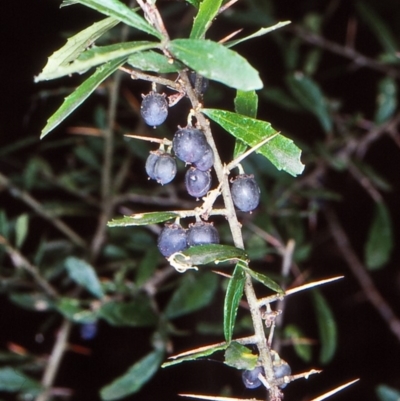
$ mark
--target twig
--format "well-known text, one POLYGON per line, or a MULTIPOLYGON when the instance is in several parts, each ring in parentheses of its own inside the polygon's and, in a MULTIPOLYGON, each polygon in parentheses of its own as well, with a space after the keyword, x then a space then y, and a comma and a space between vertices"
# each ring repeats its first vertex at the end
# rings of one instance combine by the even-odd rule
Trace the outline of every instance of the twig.
POLYGON ((76 233, 67 225, 61 220, 55 216, 50 212, 44 209, 42 205, 26 191, 20 189, 10 181, 7 177, 0 173, 0 185, 7 187, 11 195, 21 200, 30 207, 39 215, 48 221, 60 231, 67 237, 76 245, 83 248, 87 247, 87 242, 76 233))
POLYGON ((373 281, 367 272, 365 268, 350 244, 350 241, 345 231, 341 225, 337 216, 332 209, 326 209, 324 214, 328 223, 330 230, 338 248, 353 274, 359 283, 366 297, 369 301, 376 309, 384 320, 388 325, 393 333, 400 342, 400 321, 391 307, 382 296, 376 287, 373 281))
POLYGON ((30 263, 30 262, 19 250, 14 248, 7 240, 7 239, 0 235, 0 245, 3 245, 6 251, 9 255, 15 267, 25 269, 35 280, 38 284, 50 297, 55 298, 59 296, 58 292, 42 277, 40 273, 39 268, 30 263))

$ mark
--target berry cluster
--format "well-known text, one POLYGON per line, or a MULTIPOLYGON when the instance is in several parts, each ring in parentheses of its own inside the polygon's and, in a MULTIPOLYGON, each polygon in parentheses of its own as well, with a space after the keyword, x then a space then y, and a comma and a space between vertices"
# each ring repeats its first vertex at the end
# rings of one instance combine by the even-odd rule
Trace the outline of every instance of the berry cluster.
POLYGON ((197 221, 196 223, 190 224, 188 229, 184 229, 180 224, 166 224, 159 236, 157 246, 163 256, 168 257, 172 255, 173 253, 182 251, 189 247, 198 245, 217 244, 219 243, 219 236, 218 232, 212 223, 208 223, 201 221, 197 221))

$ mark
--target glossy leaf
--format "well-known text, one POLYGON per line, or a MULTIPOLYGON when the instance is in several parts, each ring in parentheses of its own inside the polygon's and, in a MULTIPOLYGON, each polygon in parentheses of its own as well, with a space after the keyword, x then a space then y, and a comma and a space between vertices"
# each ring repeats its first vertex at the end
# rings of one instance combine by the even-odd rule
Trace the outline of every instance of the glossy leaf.
POLYGON ((285 26, 291 23, 291 21, 283 21, 269 27, 265 27, 260 29, 256 32, 246 37, 231 41, 227 43, 227 47, 232 47, 238 44, 251 39, 259 37, 276 30, 285 26))
POLYGON ((157 322, 158 319, 150 303, 149 299, 143 296, 129 302, 115 301, 104 303, 98 311, 98 316, 106 321, 113 326, 145 327, 154 326, 157 322))
POLYGON ((161 39, 163 38, 160 32, 159 32, 142 17, 140 16, 133 10, 118 0, 77 0, 77 2, 81 4, 96 10, 101 13, 115 18, 132 27, 161 39))
POLYGON ((375 120, 376 124, 382 124, 389 120, 393 115, 397 108, 398 103, 397 98, 397 83, 395 79, 391 77, 386 77, 381 79, 379 83, 377 99, 377 107, 374 120, 375 120))
POLYGON ((310 344, 303 344, 298 342, 297 340, 300 340, 305 337, 303 332, 298 326, 294 325, 287 325, 284 329, 284 333, 285 337, 293 342, 293 347, 297 355, 305 362, 310 362, 312 355, 312 348, 310 344))
POLYGON ((124 216, 124 217, 111 220, 107 225, 110 227, 117 227, 136 226, 154 224, 161 223, 169 220, 174 219, 179 216, 176 212, 151 212, 149 213, 142 213, 134 214, 130 216, 124 216))
POLYGON ((218 351, 225 350, 228 346, 229 345, 227 343, 223 344, 214 346, 202 351, 190 353, 191 354, 186 355, 164 363, 161 367, 163 368, 178 364, 187 361, 195 360, 204 357, 206 357, 213 354, 218 351))
POLYGON ((199 6, 198 12, 195 18, 190 35, 190 39, 202 39, 217 14, 223 0, 202 0, 199 6))
POLYGON ((264 285, 268 288, 282 295, 284 295, 284 290, 274 281, 265 275, 262 274, 254 271, 248 267, 246 266, 245 265, 244 269, 251 277, 264 285))
POLYGON ((245 274, 243 268, 248 264, 242 263, 238 263, 236 266, 232 276, 229 281, 227 289, 225 296, 224 305, 224 332, 225 340, 229 343, 232 339, 234 326, 235 324, 238 307, 241 299, 243 295, 243 291, 245 283, 245 274))
POLYGON ((50 56, 46 65, 41 73, 35 78, 35 82, 50 79, 54 76, 58 76, 58 70, 66 67, 73 61, 93 43, 107 31, 119 23, 119 21, 113 18, 107 18, 94 24, 69 38, 66 44, 50 56))
POLYGON ((197 8, 199 7, 201 0, 184 0, 188 3, 192 5, 197 8))
POLYGON ((325 132, 328 133, 332 131, 332 119, 328 109, 327 103, 319 86, 315 81, 301 73, 296 73, 288 76, 286 81, 291 92, 298 102, 307 110, 314 114, 318 119, 325 132))
MULTIPOLYGON (((236 138, 241 140, 250 146, 255 146, 263 140, 276 134, 276 131, 272 128, 270 123, 248 117, 227 111, 215 109, 202 109, 202 112, 225 129, 236 138)), ((270 160, 273 165, 279 170, 283 170, 294 176, 301 174, 304 169, 304 165, 300 162, 301 151, 292 141, 282 135, 278 134, 264 145, 259 148, 256 152, 261 154, 270 160)))
POLYGON ((16 368, 6 367, 2 367, 0 370, 0 392, 20 392, 25 394, 29 394, 29 397, 35 397, 42 391, 42 387, 40 383, 32 379, 16 368))
POLYGON ((225 352, 225 359, 224 363, 229 366, 242 370, 251 370, 255 368, 258 359, 258 355, 253 354, 251 350, 245 346, 244 346, 234 341, 229 344, 229 345, 225 352))
POLYGON ((383 267, 389 260, 394 244, 392 222, 388 209, 384 203, 377 203, 372 223, 369 232, 365 248, 365 259, 367 267, 371 270, 383 267))
POLYGON ((247 60, 235 52, 218 43, 209 40, 189 39, 177 39, 170 42, 169 47, 170 52, 179 60, 206 78, 220 82, 230 87, 246 91, 257 89, 261 89, 263 85, 258 73, 247 61, 247 60))
MULTIPOLYGON (((237 90, 236 96, 234 100, 235 110, 236 113, 247 116, 247 117, 256 118, 257 114, 258 104, 258 96, 255 91, 243 91, 237 90)), ((246 151, 248 146, 244 142, 237 138, 235 141, 234 155, 234 159, 246 151)))
POLYGON ((102 289, 101 284, 93 267, 83 260, 71 256, 66 259, 65 264, 69 277, 78 284, 83 287, 93 295, 98 298, 104 297, 104 293, 102 289))
POLYGON ((93 93, 97 87, 119 67, 125 62, 126 58, 120 58, 112 61, 97 68, 94 74, 92 75, 79 86, 75 91, 65 98, 63 103, 59 109, 49 118, 46 125, 43 129, 40 138, 43 138, 56 127, 67 117, 93 93))
POLYGON ((319 329, 319 335, 321 346, 319 359, 321 364, 326 364, 332 360, 337 348, 337 328, 335 320, 331 310, 326 300, 318 290, 314 289, 311 293, 312 293, 315 312, 319 329))
POLYGON ((19 248, 22 246, 25 240, 28 233, 28 230, 29 218, 27 214, 21 214, 16 220, 15 227, 16 247, 19 248))
POLYGON ((81 74, 94 67, 116 59, 126 58, 132 54, 157 47, 157 43, 145 41, 137 41, 133 42, 118 43, 111 45, 98 47, 94 47, 84 52, 74 61, 60 66, 56 69, 48 72, 43 71, 36 79, 36 81, 49 80, 58 78, 76 73, 81 74))
POLYGON ((218 286, 218 277, 214 273, 208 272, 192 274, 185 274, 182 278, 179 286, 168 303, 164 313, 168 319, 172 319, 191 313, 208 305, 212 301, 218 286))
POLYGON ((164 356, 164 352, 160 350, 155 350, 140 360, 127 370, 128 371, 108 385, 102 388, 100 393, 101 399, 105 401, 118 400, 132 394, 136 393, 152 378, 159 368, 164 356))
POLYGON ((214 263, 216 264, 227 261, 246 260, 248 259, 247 253, 243 250, 229 245, 209 244, 211 245, 200 245, 191 247, 181 252, 174 254, 173 259, 178 263, 188 264, 192 266, 199 265, 204 265, 210 263, 214 263))
POLYGON ((376 387, 376 393, 380 401, 399 401, 400 397, 400 391, 386 385, 380 385, 376 387))
POLYGON ((135 53, 128 58, 127 63, 133 67, 142 71, 151 71, 156 72, 161 74, 168 73, 178 72, 182 67, 179 62, 175 61, 171 64, 170 61, 165 55, 150 50, 137 53, 135 53))

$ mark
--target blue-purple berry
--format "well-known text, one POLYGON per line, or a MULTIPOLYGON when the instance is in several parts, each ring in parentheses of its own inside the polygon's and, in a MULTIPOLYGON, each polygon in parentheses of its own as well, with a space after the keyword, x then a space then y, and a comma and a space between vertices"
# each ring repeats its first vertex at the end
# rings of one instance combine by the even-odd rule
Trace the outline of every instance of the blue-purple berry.
POLYGON ((163 256, 168 257, 172 255, 173 253, 181 251, 188 247, 187 242, 187 237, 186 230, 182 228, 179 224, 166 224, 159 235, 157 245, 159 250, 163 256))
POLYGON ((201 159, 209 147, 205 136, 203 132, 193 127, 187 127, 178 130, 174 135, 172 143, 173 150, 175 154, 178 158, 186 163, 195 163, 201 159))
POLYGON ((243 174, 236 177, 233 181, 231 186, 231 190, 232 198, 233 202, 238 209, 244 212, 249 212, 253 210, 258 206, 260 199, 260 189, 253 176, 254 175, 247 175, 243 174))
POLYGON ((192 196, 196 198, 202 197, 206 195, 210 189, 211 185, 211 175, 209 171, 202 171, 192 167, 187 170, 185 177, 185 184, 187 192, 192 196))
POLYGON ((214 154, 212 149, 208 144, 208 146, 205 152, 202 157, 198 161, 194 163, 196 168, 202 171, 206 171, 210 169, 214 164, 214 154))
POLYGON ((147 125, 152 126, 157 126, 162 124, 166 119, 168 115, 168 103, 164 94, 160 94, 152 91, 148 95, 144 96, 142 102, 140 111, 143 118, 147 125))
POLYGON ((213 244, 219 244, 219 235, 217 230, 212 223, 208 223, 200 221, 193 224, 191 224, 187 232, 187 237, 188 245, 191 246, 213 244))

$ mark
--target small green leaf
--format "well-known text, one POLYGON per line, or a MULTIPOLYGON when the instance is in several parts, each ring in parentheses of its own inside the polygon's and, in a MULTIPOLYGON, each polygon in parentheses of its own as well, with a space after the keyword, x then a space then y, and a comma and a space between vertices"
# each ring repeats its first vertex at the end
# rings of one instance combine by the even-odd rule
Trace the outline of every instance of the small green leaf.
POLYGON ((126 397, 131 394, 137 393, 151 378, 157 371, 164 357, 164 352, 160 350, 155 350, 134 364, 128 371, 108 385, 102 388, 100 394, 102 400, 106 401, 117 400, 126 397))
POLYGON ((282 89, 278 87, 269 87, 262 90, 260 94, 262 97, 276 105, 287 110, 297 112, 302 110, 301 106, 290 96, 282 89))
POLYGON ((42 131, 40 138, 43 138, 56 127, 67 117, 94 92, 97 87, 120 66, 126 61, 125 57, 120 59, 116 59, 97 68, 94 74, 93 74, 78 87, 73 93, 66 97, 60 108, 50 117, 42 131))
POLYGON ((367 267, 371 270, 378 269, 384 266, 389 260, 394 245, 393 238, 393 232, 391 218, 388 208, 386 207, 384 203, 377 203, 372 223, 369 232, 365 248, 365 259, 367 267))
POLYGON ((258 358, 258 356, 252 353, 250 349, 234 341, 229 344, 229 345, 225 352, 225 359, 224 363, 227 365, 237 369, 244 370, 251 370, 255 368, 258 358))
POLYGON ((66 318, 76 323, 92 323, 97 320, 95 312, 82 308, 80 301, 78 299, 72 298, 62 297, 64 298, 60 298, 55 306, 58 311, 66 318))
POLYGON ((27 214, 21 214, 17 219, 15 224, 16 248, 20 248, 23 244, 25 240, 28 233, 28 230, 29 218, 27 214))
POLYGON ((228 261, 247 260, 248 258, 247 254, 244 250, 228 245, 211 244, 209 245, 200 245, 191 247, 181 252, 178 252, 174 254, 168 259, 172 265, 174 262, 178 265, 186 266, 186 268, 195 268, 196 265, 204 265, 210 263, 214 263, 216 264, 228 261))
POLYGON ((135 11, 128 7, 119 0, 75 0, 79 3, 86 6, 94 9, 101 13, 115 18, 132 27, 147 33, 156 37, 162 40, 162 34, 159 32, 142 17, 138 15, 135 11))
POLYGON ((157 323, 157 317, 150 303, 150 300, 146 297, 142 296, 129 302, 111 301, 102 305, 98 312, 98 316, 106 321, 111 325, 114 326, 146 327, 153 326, 157 323))
POLYGON ((151 71, 156 72, 161 74, 168 73, 178 72, 182 67, 178 62, 174 60, 172 64, 170 61, 165 55, 150 50, 148 51, 144 51, 139 53, 135 53, 128 58, 127 63, 133 67, 138 69, 142 71, 151 71))
POLYGON ((236 266, 232 276, 229 281, 225 297, 224 304, 224 332, 225 340, 229 343, 231 342, 238 308, 241 299, 243 295, 243 291, 245 282, 245 274, 243 268, 248 264, 242 263, 238 263, 236 266))
POLYGON ((310 344, 302 344, 297 341, 305 337, 303 332, 298 326, 294 325, 287 325, 284 329, 285 338, 289 339, 293 342, 293 346, 296 353, 304 362, 310 362, 312 355, 312 349, 310 344))
MULTIPOLYGON (((227 111, 215 109, 202 109, 202 112, 222 127, 236 138, 241 140, 250 146, 255 146, 265 139, 278 133, 272 128, 270 123, 262 121, 241 115, 227 111)), ((288 173, 294 176, 301 174, 304 169, 304 165, 300 162, 301 151, 292 141, 282 135, 278 134, 264 145, 259 148, 256 152, 261 154, 270 160, 273 165, 279 170, 284 170, 288 173)))
POLYGON ((288 76, 286 81, 292 94, 301 105, 307 110, 313 113, 318 118, 321 125, 325 132, 328 133, 332 131, 332 119, 326 102, 320 87, 315 81, 301 73, 296 73, 288 76))
POLYGON ((77 73, 81 74, 94 67, 111 61, 117 59, 130 56, 132 54, 157 47, 157 43, 145 41, 137 41, 133 42, 118 43, 111 45, 98 47, 94 47, 84 52, 74 61, 60 66, 54 70, 43 72, 36 78, 36 82, 46 80, 50 80, 77 73))
POLYGON ((14 303, 23 308, 36 311, 36 312, 47 311, 52 308, 52 304, 49 300, 44 294, 40 293, 18 293, 14 292, 10 294, 10 300, 14 303))
MULTIPOLYGON (((239 114, 247 116, 247 117, 256 118, 257 114, 258 104, 258 97, 255 91, 242 91, 238 90, 234 102, 235 108, 235 112, 239 114)), ((236 158, 245 152, 247 148, 247 146, 244 142, 237 138, 235 141, 234 155, 234 159, 236 158)))
POLYGON ((137 286, 141 286, 149 279, 150 279, 153 274, 157 268, 158 262, 160 258, 160 253, 156 247, 151 247, 146 250, 145 256, 141 260, 137 269, 136 278, 135 282, 137 286))
POLYGON ((169 49, 176 58, 206 78, 220 82, 230 87, 246 91, 257 89, 261 89, 263 85, 258 73, 242 56, 218 43, 209 40, 189 39, 177 39, 170 42, 169 49))
POLYGON ((274 281, 268 277, 260 273, 254 271, 248 267, 244 267, 244 269, 250 276, 267 287, 268 288, 282 295, 284 295, 284 290, 274 281))
POLYGON ((382 124, 389 120, 393 115, 397 108, 398 103, 397 100, 397 84, 395 79, 391 77, 386 77, 380 80, 378 89, 377 106, 374 119, 377 124, 382 124))
POLYGON ((104 293, 102 289, 101 284, 93 267, 83 260, 71 256, 67 258, 65 262, 65 266, 71 279, 83 287, 93 295, 98 298, 104 297, 104 293))
POLYGON ((111 220, 107 225, 110 227, 117 227, 134 226, 154 224, 161 223, 169 220, 174 219, 180 215, 175 212, 151 212, 149 213, 142 213, 134 214, 130 216, 124 216, 124 217, 111 220))
POLYGON ((319 329, 319 336, 321 344, 320 356, 319 359, 322 364, 326 364, 331 361, 336 351, 337 345, 337 328, 335 320, 331 310, 328 304, 325 299, 322 295, 319 290, 314 289, 312 292, 314 306, 319 329))
POLYGON ((238 44, 251 39, 262 36, 275 30, 283 27, 291 23, 291 21, 283 21, 269 27, 265 27, 260 29, 256 32, 250 35, 243 38, 231 41, 227 43, 227 47, 232 47, 238 44))
POLYGON ((216 16, 223 0, 202 0, 199 7, 198 12, 195 18, 190 35, 190 39, 202 39, 205 35, 206 32, 210 26, 213 20, 216 16))
POLYGON ((40 383, 34 380, 27 376, 21 371, 15 368, 7 367, 2 367, 0 370, 0 392, 19 392, 25 394, 29 394, 30 397, 35 397, 42 391, 42 387, 40 383))
POLYGON ((35 79, 35 83, 42 80, 53 79, 48 77, 57 76, 58 69, 68 66, 73 61, 93 43, 101 36, 110 29, 119 23, 119 21, 113 18, 107 18, 94 24, 68 39, 66 44, 50 56, 46 65, 41 73, 35 79))
POLYGON ((376 393, 380 401, 399 401, 400 397, 400 391, 386 385, 380 385, 376 387, 376 393))
POLYGON ((208 272, 192 274, 186 274, 182 277, 180 285, 174 293, 167 306, 164 312, 165 316, 169 319, 173 319, 193 312, 206 306, 212 301, 218 286, 218 278, 214 273, 208 272))
POLYGON ((219 345, 212 347, 211 347, 206 350, 192 353, 188 355, 181 357, 175 359, 164 363, 161 367, 163 368, 178 364, 187 361, 195 360, 204 357, 211 355, 216 352, 218 351, 225 350, 228 346, 227 342, 226 344, 219 345))

